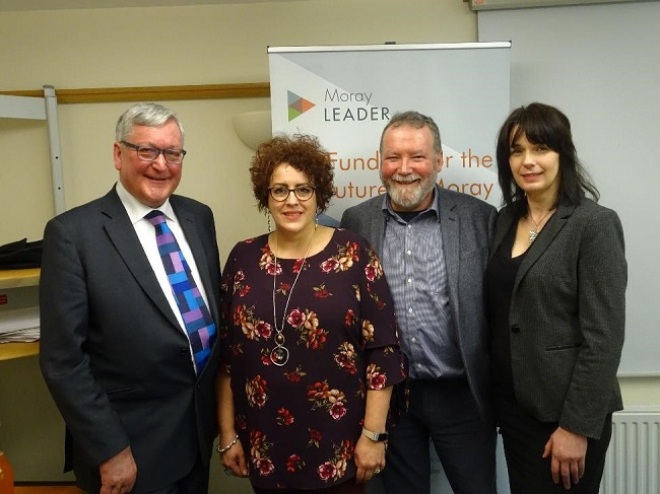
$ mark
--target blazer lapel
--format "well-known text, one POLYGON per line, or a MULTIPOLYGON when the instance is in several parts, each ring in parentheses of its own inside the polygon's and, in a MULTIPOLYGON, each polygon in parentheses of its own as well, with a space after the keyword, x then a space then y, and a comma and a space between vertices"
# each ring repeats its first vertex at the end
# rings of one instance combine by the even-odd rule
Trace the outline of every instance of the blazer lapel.
POLYGON ((385 222, 390 220, 389 216, 384 213, 380 207, 374 214, 374 221, 370 222, 371 226, 370 236, 374 241, 374 248, 378 254, 378 255, 382 255, 385 232, 385 222))
POLYGON ((390 219, 388 215, 383 212, 382 205, 383 196, 379 196, 379 200, 373 200, 369 203, 369 207, 366 211, 367 216, 364 221, 358 223, 364 226, 364 231, 359 232, 371 245, 378 255, 382 257, 383 251, 383 246, 385 231, 385 224, 390 219))
MULTIPOLYGON (((445 264, 449 289, 448 293, 453 297, 458 293, 458 286, 460 251, 460 223, 458 214, 456 212, 456 203, 438 187, 435 188, 439 201, 440 225, 442 237, 442 241, 445 258, 445 264)), ((457 298, 453 302, 453 307, 459 307, 457 298)))
POLYGON ((513 225, 516 219, 510 208, 505 208, 500 211, 497 221, 497 226, 495 230, 491 245, 489 252, 489 261, 498 249, 513 225))
POLYGON ((144 291, 169 321, 179 330, 179 324, 160 286, 127 214, 114 188, 106 197, 101 211, 107 218, 104 224, 104 228, 109 238, 120 256, 144 291))
POLYGON ((173 203, 174 208, 185 236, 193 255, 204 289, 206 293, 209 306, 214 321, 218 321, 217 305, 214 296, 215 291, 213 288, 210 276, 210 269, 208 264, 205 250, 198 231, 198 226, 194 216, 184 209, 178 207, 173 203))
POLYGON ((516 290, 520 282, 528 271, 548 248, 551 244, 556 236, 565 226, 575 207, 568 205, 564 206, 560 205, 555 213, 543 228, 543 230, 529 248, 525 257, 521 264, 516 277, 513 290, 516 290))

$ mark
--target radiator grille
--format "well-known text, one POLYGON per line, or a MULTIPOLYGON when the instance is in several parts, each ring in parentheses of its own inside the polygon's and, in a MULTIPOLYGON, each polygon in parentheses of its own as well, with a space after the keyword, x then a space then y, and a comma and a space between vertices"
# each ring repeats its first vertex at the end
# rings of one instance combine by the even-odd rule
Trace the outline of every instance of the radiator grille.
POLYGON ((600 490, 600 494, 660 494, 660 407, 650 407, 636 410, 627 410, 613 414, 612 439, 608 450, 605 467, 600 490))

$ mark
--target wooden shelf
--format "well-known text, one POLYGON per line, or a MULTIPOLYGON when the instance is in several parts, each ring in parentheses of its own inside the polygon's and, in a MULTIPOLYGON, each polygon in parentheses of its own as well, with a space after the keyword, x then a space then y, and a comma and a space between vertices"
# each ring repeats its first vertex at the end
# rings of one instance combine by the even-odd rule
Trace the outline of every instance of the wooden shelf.
POLYGON ((84 494, 84 492, 73 485, 17 485, 14 489, 15 494, 84 494))
POLYGON ((39 353, 39 341, 34 342, 20 342, 0 343, 0 361, 36 355, 39 353))
MULTIPOLYGON (((0 290, 38 286, 40 277, 40 268, 34 268, 32 269, 10 270, 0 270, 0 290)), ((35 355, 39 354, 39 341, 35 342, 22 342, 0 343, 0 361, 7 360, 35 355)))
POLYGON ((40 268, 34 268, 32 269, 10 270, 0 270, 0 290, 4 289, 36 286, 39 284, 40 274, 40 268))

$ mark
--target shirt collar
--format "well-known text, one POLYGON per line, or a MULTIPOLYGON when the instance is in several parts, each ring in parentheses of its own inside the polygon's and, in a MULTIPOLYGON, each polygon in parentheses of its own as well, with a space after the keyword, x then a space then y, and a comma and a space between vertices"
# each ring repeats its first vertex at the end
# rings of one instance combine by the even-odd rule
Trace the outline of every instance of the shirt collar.
POLYGON ((174 214, 169 198, 158 208, 152 208, 140 202, 131 194, 125 188, 119 180, 116 185, 116 190, 120 200, 124 206, 131 222, 134 225, 139 221, 143 219, 146 214, 156 209, 164 213, 168 221, 176 221, 176 217, 174 214))

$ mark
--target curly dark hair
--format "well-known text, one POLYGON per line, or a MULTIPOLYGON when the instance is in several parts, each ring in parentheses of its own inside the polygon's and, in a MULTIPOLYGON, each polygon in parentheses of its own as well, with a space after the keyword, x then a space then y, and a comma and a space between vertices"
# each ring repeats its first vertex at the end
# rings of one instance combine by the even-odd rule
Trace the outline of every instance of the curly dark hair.
POLYGON ((511 144, 524 134, 532 144, 543 144, 559 154, 559 162, 560 184, 558 202, 576 205, 588 194, 597 202, 600 194, 580 161, 573 141, 570 122, 566 115, 555 107, 536 102, 514 109, 500 129, 497 141, 496 153, 498 169, 498 177, 503 195, 504 203, 515 208, 520 215, 527 214, 527 206, 524 192, 516 183, 509 165, 511 150, 511 144))
POLYGON ((252 187, 259 211, 266 211, 268 207, 270 181, 275 168, 282 163, 287 163, 307 176, 310 183, 315 189, 318 211, 326 211, 334 192, 333 178, 334 174, 332 164, 329 153, 322 147, 318 138, 311 135, 296 134, 292 136, 282 135, 276 136, 261 144, 252 159, 250 169, 252 187))

